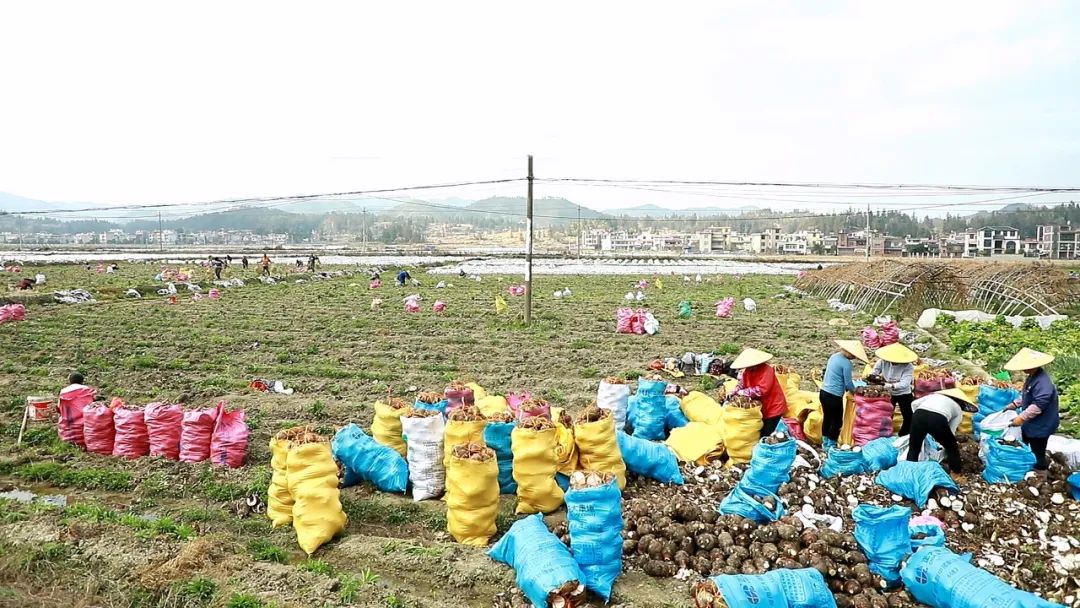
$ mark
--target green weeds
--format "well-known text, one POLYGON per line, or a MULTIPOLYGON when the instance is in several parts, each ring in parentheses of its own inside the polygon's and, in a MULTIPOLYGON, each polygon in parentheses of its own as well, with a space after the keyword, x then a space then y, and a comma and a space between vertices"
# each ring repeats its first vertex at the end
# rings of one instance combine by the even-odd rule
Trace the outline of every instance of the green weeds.
POLYGON ((14 475, 27 481, 47 483, 59 487, 75 487, 88 490, 105 490, 116 491, 130 489, 132 483, 130 473, 105 469, 89 468, 72 469, 55 462, 42 462, 24 465, 15 469, 14 475))
POLYGON ((258 561, 272 562, 284 564, 288 562, 288 554, 286 550, 279 547, 264 539, 255 539, 248 543, 247 548, 252 558, 258 561))

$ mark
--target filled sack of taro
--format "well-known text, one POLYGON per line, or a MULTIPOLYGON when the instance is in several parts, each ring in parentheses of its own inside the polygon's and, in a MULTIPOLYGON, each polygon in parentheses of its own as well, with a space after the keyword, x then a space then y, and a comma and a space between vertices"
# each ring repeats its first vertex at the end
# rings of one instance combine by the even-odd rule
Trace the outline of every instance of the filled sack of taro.
POLYGON ((444 453, 443 464, 445 468, 449 465, 450 453, 453 447, 459 444, 471 442, 483 442, 483 435, 487 420, 477 407, 470 405, 460 407, 449 411, 447 421, 445 425, 443 445, 444 453))
MULTIPOLYGON (((579 459, 579 454, 575 439, 575 431, 570 414, 560 407, 551 407, 552 420, 556 429, 556 456, 558 473, 568 479, 569 475, 578 469, 579 459)), ((565 491, 566 485, 560 483, 565 491)))
POLYGON ((973 432, 977 438, 981 431, 980 425, 987 416, 1000 412, 1021 396, 1018 390, 1000 381, 995 384, 980 384, 977 400, 978 412, 973 415, 973 432))
POLYGON ((578 460, 582 469, 597 471, 613 475, 616 479, 619 491, 626 485, 626 467, 617 440, 613 414, 608 410, 602 409, 595 405, 589 405, 578 417, 573 431, 578 453, 578 460))
POLYGON ((448 531, 460 543, 473 546, 486 546, 490 537, 495 534, 499 499, 498 466, 494 451, 480 442, 470 442, 456 445, 452 448, 446 474, 446 496, 448 531))
POLYGON ((970 555, 958 555, 943 547, 927 547, 921 549, 907 560, 901 572, 903 582, 908 592, 921 604, 934 608, 986 608, 990 607, 1061 608, 1060 605, 1016 588, 1005 581, 970 563, 970 555))
POLYGON ((674 429, 680 428, 689 423, 689 420, 683 412, 681 408, 681 403, 678 395, 668 394, 665 397, 665 406, 666 410, 665 419, 665 430, 669 432, 674 429))
POLYGON ((270 442, 272 475, 269 487, 266 513, 274 528, 291 523, 294 501, 289 489, 287 479, 287 461, 291 439, 300 437, 311 430, 305 427, 296 427, 281 431, 271 437, 270 442))
POLYGON ((719 426, 706 424, 701 422, 691 422, 686 425, 672 431, 670 435, 664 443, 672 451, 679 461, 697 463, 703 465, 720 459, 725 453, 725 447, 721 430, 719 426))
POLYGON ((484 397, 476 399, 476 405, 481 412, 487 417, 497 414, 510 411, 507 399, 499 395, 487 395, 484 397))
POLYGON ((729 464, 741 464, 749 462, 751 457, 753 448, 760 438, 760 431, 763 425, 762 416, 761 402, 742 395, 736 394, 726 401, 723 411, 721 426, 725 448, 730 460, 729 464))
POLYGON ((495 452, 498 465, 498 481, 501 494, 516 494, 517 484, 513 477, 513 454, 511 444, 511 435, 515 426, 512 416, 509 412, 503 412, 488 417, 488 422, 484 429, 484 443, 495 452))
POLYGON ((409 478, 411 482, 414 501, 437 498, 443 494, 445 482, 445 469, 443 462, 444 421, 437 410, 411 408, 401 418, 403 432, 407 445, 407 458, 409 478))
POLYGON ((445 418, 447 414, 448 401, 439 393, 433 392, 419 392, 413 407, 417 409, 436 411, 445 418))
POLYGON ((861 452, 865 463, 867 471, 872 472, 887 469, 897 464, 898 460, 902 457, 906 459, 906 451, 902 455, 895 445, 895 440, 890 437, 886 437, 873 440, 862 446, 861 452))
POLYGON ((897 506, 883 507, 860 503, 852 512, 852 518, 855 523, 854 536, 859 547, 868 559, 871 571, 885 579, 888 584, 893 585, 899 582, 900 576, 899 571, 904 559, 911 553, 911 542, 909 528, 909 521, 912 513, 910 508, 897 506))
POLYGON ((509 530, 487 553, 492 559, 507 564, 515 570, 515 582, 536 608, 551 608, 557 606, 570 608, 582 605, 585 599, 585 576, 565 545, 544 524, 541 514, 517 520, 509 530))
POLYGON ((790 479, 790 470, 795 460, 797 447, 794 439, 782 432, 778 432, 761 439, 753 448, 750 465, 741 482, 750 487, 762 490, 769 493, 776 494, 781 486, 790 479))
POLYGON ((657 377, 648 378, 642 377, 638 381, 638 389, 636 394, 628 400, 629 405, 628 418, 629 423, 633 430, 633 436, 643 439, 659 441, 665 439, 665 425, 667 414, 667 404, 665 394, 667 383, 657 377))
POLYGON ((893 416, 894 408, 888 391, 874 387, 860 387, 855 393, 855 419, 853 424, 852 433, 854 444, 860 446, 875 439, 893 436, 893 416))
POLYGON ((616 329, 617 333, 626 334, 634 333, 633 322, 635 314, 632 308, 625 307, 616 309, 616 329))
POLYGON ((867 463, 862 454, 861 448, 852 448, 846 445, 830 447, 827 451, 825 460, 819 468, 819 472, 823 478, 860 474, 869 471, 867 463))
POLYGON ((917 551, 924 547, 944 547, 946 542, 945 533, 941 526, 934 524, 916 524, 914 517, 909 524, 909 531, 911 538, 912 552, 917 551))
POLYGON ((447 414, 461 407, 475 405, 475 394, 472 388, 459 381, 453 381, 444 389, 444 397, 447 402, 447 414))
POLYGON ((621 431, 617 431, 616 435, 619 449, 627 470, 631 473, 647 477, 663 483, 671 483, 682 485, 684 481, 676 455, 667 445, 633 437, 621 431))
POLYGON ((306 432, 290 441, 286 464, 286 474, 289 492, 294 500, 292 511, 293 523, 299 545, 309 556, 345 528, 347 518, 342 508, 338 486, 338 469, 333 457, 329 441, 314 433, 306 432))
POLYGON ((719 506, 719 512, 724 515, 736 515, 763 524, 776 521, 782 517, 785 511, 781 499, 776 495, 759 488, 748 486, 743 479, 735 486, 721 502, 719 506))
POLYGON ((60 393, 58 409, 59 416, 58 425, 58 435, 61 440, 78 446, 85 449, 83 412, 85 407, 95 401, 96 389, 80 385, 60 393))
POLYGON ((983 479, 989 483, 999 483, 1014 484, 1023 480, 1027 473, 1034 469, 1036 458, 1028 445, 1020 441, 1003 437, 991 439, 985 443, 986 448, 985 465, 983 472, 983 479))
POLYGON ((409 407, 407 402, 399 398, 391 397, 384 401, 377 401, 374 405, 374 416, 371 426, 371 436, 379 443, 395 450, 403 457, 407 456, 406 446, 402 432, 401 417, 409 407))
POLYGON ((914 501, 920 509, 925 508, 927 501, 934 490, 940 488, 953 493, 959 492, 956 484, 939 463, 932 461, 911 462, 903 459, 890 468, 880 472, 876 478, 876 483, 884 487, 891 492, 914 501))
POLYGON ((564 493, 555 480, 558 465, 555 453, 557 443, 556 430, 553 422, 545 418, 537 417, 529 417, 519 421, 511 436, 511 444, 513 455, 513 475, 517 485, 518 504, 515 512, 519 514, 548 513, 559 508, 563 504, 564 493))
MULTIPOLYGON (((107 405, 102 402, 95 402, 85 406, 83 410, 83 433, 86 450, 91 453, 103 455, 111 455, 115 436, 114 415, 114 405, 107 405)), ((118 399, 114 399, 113 404, 121 403, 118 399)))
POLYGON ((129 459, 135 459, 149 455, 150 450, 144 408, 131 406, 120 403, 113 409, 114 437, 112 455, 129 459))
POLYGON ((363 480, 371 482, 379 491, 404 494, 409 478, 409 468, 405 459, 393 449, 377 442, 355 424, 351 422, 336 433, 331 443, 332 452, 335 459, 356 476, 363 480))
POLYGON ((487 391, 482 386, 475 382, 464 383, 465 387, 472 391, 474 401, 478 402, 488 396, 487 391))
POLYGON ((184 411, 182 418, 179 461, 192 463, 206 461, 210 456, 210 445, 218 411, 218 407, 184 411))
POLYGON ((550 404, 546 401, 540 398, 531 396, 527 391, 522 396, 508 401, 511 411, 514 415, 516 420, 520 420, 530 417, 540 417, 552 420, 552 413, 550 404))
POLYGON ((147 405, 144 411, 144 417, 147 430, 150 456, 163 456, 172 460, 178 460, 179 456, 183 416, 183 407, 179 404, 168 404, 155 402, 147 405))
POLYGON ((211 438, 210 460, 212 464, 232 468, 237 468, 243 465, 246 456, 249 433, 248 427, 245 421, 245 412, 241 410, 226 411, 224 402, 220 402, 218 406, 218 412, 211 438))
POLYGON ((956 383, 954 378, 945 371, 925 371, 920 379, 917 374, 913 387, 913 394, 916 399, 938 391, 956 387, 956 383))
POLYGON ((680 406, 688 421, 693 422, 699 422, 711 425, 718 425, 721 423, 723 414, 722 406, 715 400, 704 393, 697 391, 691 391, 680 401, 680 406))
POLYGON ((821 572, 813 568, 799 569, 778 569, 755 575, 721 575, 712 577, 698 583, 692 588, 693 608, 838 608, 835 599, 821 572))
POLYGON ((610 376, 600 381, 596 401, 598 407, 612 411, 614 418, 614 423, 617 430, 625 430, 627 417, 628 401, 630 394, 630 386, 622 377, 610 376))
POLYGON ((597 594, 606 602, 610 600, 612 587, 622 568, 622 536, 623 522, 621 508, 621 493, 613 474, 597 471, 576 471, 570 478, 570 488, 566 494, 567 516, 572 555, 583 573, 586 588, 597 594))

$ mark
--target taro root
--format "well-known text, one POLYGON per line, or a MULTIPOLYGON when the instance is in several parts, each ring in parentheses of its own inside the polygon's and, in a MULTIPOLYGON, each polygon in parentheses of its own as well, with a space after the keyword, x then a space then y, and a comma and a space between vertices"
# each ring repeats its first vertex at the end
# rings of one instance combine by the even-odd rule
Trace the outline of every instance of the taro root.
POLYGON ((783 443, 789 440, 788 436, 785 433, 777 432, 770 435, 764 439, 764 443, 770 445, 774 445, 778 444, 783 443))
POLYGON ((454 421, 465 422, 480 421, 486 419, 476 406, 465 405, 457 408, 448 415, 448 419, 454 421))
POLYGON ((716 585, 712 580, 706 580, 698 583, 692 588, 691 594, 694 608, 728 608, 728 604, 723 597, 716 585))
POLYGON ((758 399, 753 399, 745 395, 738 394, 734 394, 727 400, 726 405, 746 409, 757 408, 761 407, 761 403, 758 399))
POLYGON ((869 374, 864 379, 867 385, 874 386, 881 386, 885 384, 885 378, 879 374, 869 374))
POLYGON ((552 591, 548 594, 548 608, 574 608, 583 604, 585 600, 585 585, 576 580, 572 580, 565 583, 557 589, 552 591))
POLYGON ((321 436, 315 433, 312 426, 300 426, 283 430, 276 434, 276 439, 287 441, 293 444, 298 445, 326 441, 321 436))
POLYGON ((1001 445, 1013 447, 1019 447, 1023 444, 1019 440, 1011 438, 1002 437, 997 439, 998 443, 1001 445))
POLYGON ((638 541, 634 539, 627 539, 623 541, 623 555, 629 555, 635 553, 638 545, 638 541))
POLYGON ((585 408, 578 416, 576 421, 579 423, 586 423, 599 421, 611 416, 610 410, 604 409, 599 407, 594 403, 585 408))
POLYGON ((714 535, 708 532, 697 535, 694 540, 697 547, 704 550, 710 550, 717 546, 717 537, 714 535))
POLYGON ((454 446, 451 451, 453 455, 458 458, 471 460, 481 462, 486 462, 495 458, 495 452, 481 443, 473 442, 469 442, 454 446))
POLYGON ((570 486, 574 489, 592 488, 601 486, 611 482, 616 477, 610 473, 589 470, 587 471, 575 471, 570 477, 570 486))
POLYGON ((393 409, 404 409, 410 407, 409 403, 402 399, 397 397, 391 397, 387 399, 386 404, 393 409))
POLYGON ((438 411, 434 410, 421 409, 412 407, 410 407, 403 416, 411 418, 424 418, 437 416, 441 415, 438 411))
POLYGON ((867 397, 886 397, 892 393, 882 385, 867 385, 855 389, 855 394, 867 397))
POLYGON ((493 414, 486 417, 487 421, 498 422, 513 422, 514 418, 512 414, 508 412, 498 412, 493 414))
POLYGON ((618 376, 607 376, 602 380, 606 383, 611 385, 622 384, 628 384, 625 378, 618 376))
POLYGON ((645 573, 654 577, 673 577, 677 572, 677 568, 673 563, 652 559, 645 563, 644 568, 645 573))
POLYGON ((554 428, 554 423, 550 420, 546 418, 538 416, 530 416, 520 420, 517 425, 521 428, 529 429, 537 431, 541 431, 554 428))
POLYGON ((421 392, 417 394, 417 401, 424 403, 429 405, 438 403, 443 400, 443 395, 439 393, 435 392, 421 392))
POLYGON ((982 384, 982 380, 976 377, 972 376, 965 376, 960 380, 959 384, 969 386, 976 386, 982 384))

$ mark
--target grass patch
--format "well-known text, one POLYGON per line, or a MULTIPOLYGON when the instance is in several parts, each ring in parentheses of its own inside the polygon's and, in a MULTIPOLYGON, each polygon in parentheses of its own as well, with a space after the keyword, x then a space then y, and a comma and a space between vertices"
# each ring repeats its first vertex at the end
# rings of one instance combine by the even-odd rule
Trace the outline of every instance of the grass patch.
POLYGON ((70 549, 67 545, 57 542, 48 542, 32 548, 23 557, 18 564, 23 571, 31 572, 40 570, 57 565, 68 559, 70 555, 70 549))
POLYGON ((247 548, 253 559, 257 561, 272 562, 284 564, 288 562, 288 554, 286 550, 264 539, 255 539, 248 543, 247 548))
POLYGON ((130 489, 132 485, 131 475, 127 472, 93 468, 72 469, 55 462, 40 462, 26 465, 19 467, 14 471, 14 475, 27 481, 47 483, 59 487, 75 487, 88 490, 104 490, 117 491, 130 489))
POLYGON ((209 606, 218 594, 218 587, 216 583, 210 579, 199 577, 183 583, 176 583, 173 587, 173 594, 180 600, 182 600, 185 606, 200 607, 209 606))
POLYGON ((324 561, 316 559, 309 559, 297 565, 300 570, 308 572, 330 576, 334 574, 333 567, 324 561))
POLYGON ((225 605, 226 608, 268 608, 267 604, 255 596, 247 593, 234 593, 229 599, 225 605))

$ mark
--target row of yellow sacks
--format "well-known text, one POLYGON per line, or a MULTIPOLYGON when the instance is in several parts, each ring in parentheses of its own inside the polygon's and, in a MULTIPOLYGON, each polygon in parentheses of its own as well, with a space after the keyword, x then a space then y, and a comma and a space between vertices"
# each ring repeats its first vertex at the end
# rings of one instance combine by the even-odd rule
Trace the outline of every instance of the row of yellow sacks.
POLYGON ((270 439, 272 477, 268 492, 267 514, 274 528, 292 523, 296 533, 299 546, 309 555, 344 529, 348 520, 341 505, 337 465, 333 457, 329 441, 320 441, 295 445, 276 436, 270 439))

